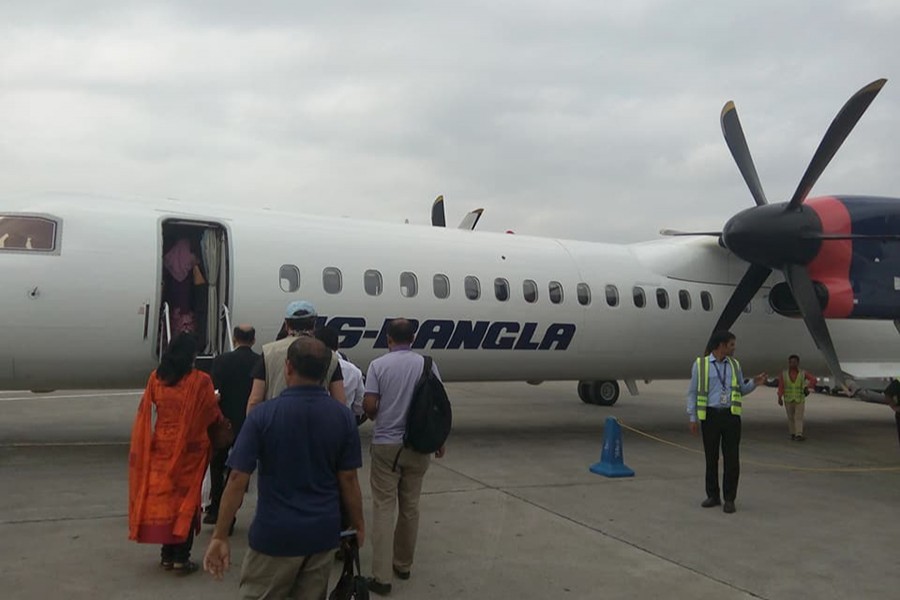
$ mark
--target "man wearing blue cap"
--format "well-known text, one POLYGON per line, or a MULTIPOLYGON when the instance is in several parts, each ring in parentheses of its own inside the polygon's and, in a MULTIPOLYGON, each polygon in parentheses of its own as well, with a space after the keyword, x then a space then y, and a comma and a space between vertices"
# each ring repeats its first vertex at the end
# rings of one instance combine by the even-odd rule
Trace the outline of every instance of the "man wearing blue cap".
MULTIPOLYGON (((313 336, 318 315, 314 306, 309 301, 295 300, 288 304, 285 315, 285 328, 288 332, 288 336, 280 340, 264 345, 262 356, 253 371, 253 386, 248 400, 247 413, 251 411, 256 404, 278 396, 286 388, 285 369, 288 349, 298 336, 313 336)), ((331 396, 346 405, 346 398, 343 383, 343 375, 340 368, 339 359, 336 353, 332 353, 332 360, 321 385, 328 390, 331 396)))

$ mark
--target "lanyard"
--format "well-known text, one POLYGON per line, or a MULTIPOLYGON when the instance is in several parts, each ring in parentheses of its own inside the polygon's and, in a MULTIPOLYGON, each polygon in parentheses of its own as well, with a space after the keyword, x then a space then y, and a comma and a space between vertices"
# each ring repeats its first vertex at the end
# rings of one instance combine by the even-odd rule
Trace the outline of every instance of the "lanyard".
POLYGON ((727 362, 723 367, 720 372, 718 361, 714 360, 713 363, 717 376, 721 384, 723 389, 723 393, 728 392, 728 387, 726 384, 726 380, 725 375, 727 371, 727 362))

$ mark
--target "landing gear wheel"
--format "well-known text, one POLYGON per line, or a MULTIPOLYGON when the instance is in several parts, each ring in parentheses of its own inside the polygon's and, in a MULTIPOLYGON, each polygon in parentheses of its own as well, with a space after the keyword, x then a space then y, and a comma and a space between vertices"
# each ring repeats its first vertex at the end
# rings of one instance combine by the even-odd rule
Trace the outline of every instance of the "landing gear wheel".
POLYGON ((593 382, 578 381, 578 396, 584 403, 589 404, 593 404, 592 392, 591 387, 592 389, 593 382))
POLYGON ((620 393, 620 389, 618 384, 615 380, 595 381, 591 387, 591 395, 592 403, 603 406, 611 406, 615 404, 618 399, 620 393))

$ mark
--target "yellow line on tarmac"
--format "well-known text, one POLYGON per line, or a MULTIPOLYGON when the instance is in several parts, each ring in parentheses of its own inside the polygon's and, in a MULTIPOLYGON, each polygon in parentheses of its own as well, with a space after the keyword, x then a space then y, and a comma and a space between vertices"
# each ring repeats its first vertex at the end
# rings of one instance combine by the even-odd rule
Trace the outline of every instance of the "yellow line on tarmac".
MULTIPOLYGON (((795 471, 826 473, 856 473, 879 472, 900 472, 900 466, 843 467, 825 467, 821 468, 811 467, 804 467, 782 464, 768 463, 744 459, 741 459, 741 463, 776 469, 795 471)), ((648 433, 627 425, 616 419, 622 428, 657 442, 678 448, 682 450, 697 454, 703 454, 702 451, 673 442, 648 433)))

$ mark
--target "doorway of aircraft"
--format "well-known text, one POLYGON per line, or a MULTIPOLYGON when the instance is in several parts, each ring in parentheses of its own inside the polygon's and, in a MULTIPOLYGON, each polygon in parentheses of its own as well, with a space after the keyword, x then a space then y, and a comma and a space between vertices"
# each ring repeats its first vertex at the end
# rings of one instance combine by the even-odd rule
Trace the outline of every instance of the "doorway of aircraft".
POLYGON ((230 257, 227 230, 219 223, 170 219, 162 222, 162 245, 161 249, 159 323, 156 348, 157 356, 161 355, 175 336, 182 332, 192 332, 198 339, 201 350, 198 359, 209 358, 232 349, 230 297, 230 257))

